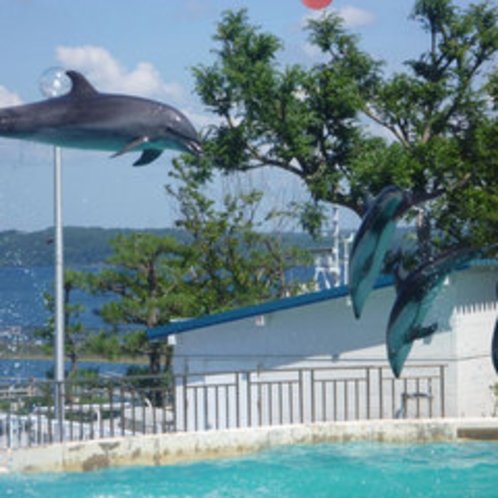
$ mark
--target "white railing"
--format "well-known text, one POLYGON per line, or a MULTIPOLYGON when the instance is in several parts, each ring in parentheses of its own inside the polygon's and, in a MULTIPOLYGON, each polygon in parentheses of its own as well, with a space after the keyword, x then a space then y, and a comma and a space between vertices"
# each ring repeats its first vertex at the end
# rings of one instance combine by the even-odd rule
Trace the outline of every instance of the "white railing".
POLYGON ((432 418, 445 416, 445 365, 421 365, 405 368, 403 379, 395 379, 387 367, 371 366, 236 372, 109 378, 65 382, 64 423, 60 428, 54 417, 53 394, 55 390, 55 382, 0 379, 0 449, 44 445, 64 441, 76 441, 171 432, 211 430, 334 421, 400 418, 432 418))

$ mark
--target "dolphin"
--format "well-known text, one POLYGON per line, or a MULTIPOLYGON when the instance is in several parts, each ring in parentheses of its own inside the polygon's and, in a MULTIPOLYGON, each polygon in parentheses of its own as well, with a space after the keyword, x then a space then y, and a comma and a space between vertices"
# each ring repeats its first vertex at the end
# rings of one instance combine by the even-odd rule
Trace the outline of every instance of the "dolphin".
POLYGON ((349 291, 352 302, 355 317, 359 318, 366 300, 374 285, 381 271, 384 258, 395 230, 397 220, 410 206, 409 197, 404 191, 396 186, 389 186, 384 188, 374 201, 363 218, 362 222, 353 242, 349 264, 349 291))
POLYGON ((415 340, 430 336, 437 330, 437 322, 427 326, 422 325, 425 318, 445 279, 452 271, 478 257, 492 246, 481 248, 463 248, 447 251, 435 258, 422 264, 412 272, 408 276, 400 285, 389 319, 386 336, 387 353, 391 368, 396 377, 400 375, 405 361, 415 340))
POLYGON ((445 191, 439 190, 431 193, 411 194, 394 185, 390 185, 384 188, 371 204, 364 217, 353 242, 349 264, 349 291, 356 319, 360 317, 365 303, 381 272, 384 259, 389 247, 399 219, 412 207, 442 195, 445 191))
POLYGON ((141 156, 134 162, 134 166, 142 166, 150 163, 159 157, 165 149, 173 149, 198 155, 202 152, 197 133, 190 121, 180 112, 171 106, 152 100, 124 95, 100 93, 80 73, 71 70, 66 72, 72 84, 70 91, 65 95, 30 104, 0 109, 0 137, 34 141, 64 147, 110 151, 115 152, 112 158, 128 152, 141 151, 141 156))

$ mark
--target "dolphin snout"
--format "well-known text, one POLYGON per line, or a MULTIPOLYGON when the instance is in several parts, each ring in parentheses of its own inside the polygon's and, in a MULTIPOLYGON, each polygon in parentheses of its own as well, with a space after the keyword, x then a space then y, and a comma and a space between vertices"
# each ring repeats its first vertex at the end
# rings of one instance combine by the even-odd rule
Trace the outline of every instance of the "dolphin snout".
POLYGON ((203 150, 201 145, 199 141, 194 140, 190 140, 185 143, 185 145, 189 152, 197 156, 199 156, 203 154, 203 150))

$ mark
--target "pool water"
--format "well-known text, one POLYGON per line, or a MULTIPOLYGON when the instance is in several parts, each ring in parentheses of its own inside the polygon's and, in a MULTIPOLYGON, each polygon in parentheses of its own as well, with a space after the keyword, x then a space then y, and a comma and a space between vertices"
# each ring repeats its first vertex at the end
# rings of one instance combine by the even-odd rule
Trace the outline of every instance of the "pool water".
POLYGON ((300 497, 310 498, 329 497, 421 497, 425 498, 436 497, 498 497, 498 443, 471 443, 408 445, 397 445, 373 443, 353 443, 282 447, 243 457, 158 467, 134 467, 110 469, 88 473, 50 473, 0 476, 0 496, 57 498, 178 497, 232 498, 269 497, 273 498, 300 497))

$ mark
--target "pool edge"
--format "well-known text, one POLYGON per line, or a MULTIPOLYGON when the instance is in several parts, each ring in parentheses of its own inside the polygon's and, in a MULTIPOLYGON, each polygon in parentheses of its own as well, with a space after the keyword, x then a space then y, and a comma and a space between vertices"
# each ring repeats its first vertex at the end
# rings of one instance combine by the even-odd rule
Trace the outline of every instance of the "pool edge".
POLYGON ((213 431, 139 436, 66 443, 47 446, 9 450, 0 450, 0 473, 20 472, 89 471, 111 467, 131 465, 164 465, 182 462, 240 455, 272 447, 296 444, 312 444, 332 442, 369 441, 392 443, 412 443, 449 442, 469 439, 488 440, 498 440, 498 418, 481 418, 475 419, 372 420, 368 421, 330 422, 213 431))

